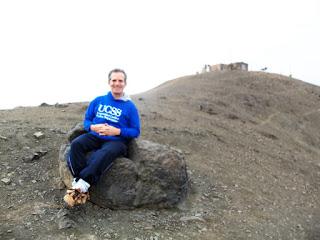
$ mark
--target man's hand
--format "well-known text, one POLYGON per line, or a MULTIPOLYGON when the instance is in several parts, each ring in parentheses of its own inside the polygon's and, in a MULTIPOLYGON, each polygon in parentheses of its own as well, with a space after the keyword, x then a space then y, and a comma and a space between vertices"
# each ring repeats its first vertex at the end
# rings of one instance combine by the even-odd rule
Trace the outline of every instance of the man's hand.
POLYGON ((115 136, 120 135, 121 131, 121 130, 115 127, 111 126, 107 124, 94 124, 96 125, 91 125, 90 128, 91 130, 96 132, 100 135, 109 136, 115 136))
POLYGON ((103 129, 105 124, 94 124, 90 126, 90 130, 98 133, 103 129))

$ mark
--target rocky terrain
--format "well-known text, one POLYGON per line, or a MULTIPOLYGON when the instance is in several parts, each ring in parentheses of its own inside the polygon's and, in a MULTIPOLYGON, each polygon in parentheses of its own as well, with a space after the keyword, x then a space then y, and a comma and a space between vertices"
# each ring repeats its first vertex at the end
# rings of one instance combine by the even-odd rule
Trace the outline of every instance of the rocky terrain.
POLYGON ((90 203, 70 209, 66 208, 62 200, 65 190, 61 184, 58 171, 58 157, 60 145, 65 142, 67 132, 82 120, 88 102, 50 105, 43 104, 38 107, 22 107, 0 111, 0 209, 0 239, 131 239, 135 240, 190 239, 320 239, 320 106, 320 88, 282 75, 258 72, 227 71, 207 73, 184 77, 169 81, 145 93, 132 96, 140 111, 142 126, 142 138, 181 149, 185 155, 191 182, 191 187, 186 201, 171 209, 154 209, 114 210, 101 208, 90 203))

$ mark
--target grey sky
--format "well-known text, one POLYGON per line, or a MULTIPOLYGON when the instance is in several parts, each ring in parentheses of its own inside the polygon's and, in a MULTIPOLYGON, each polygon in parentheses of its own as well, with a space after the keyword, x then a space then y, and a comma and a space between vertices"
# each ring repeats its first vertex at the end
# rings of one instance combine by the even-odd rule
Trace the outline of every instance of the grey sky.
POLYGON ((128 82, 127 93, 132 94, 145 91, 158 85, 163 82, 180 76, 193 74, 201 69, 204 64, 228 63, 242 61, 249 63, 249 70, 259 70, 264 67, 268 67, 268 72, 285 74, 320 86, 320 73, 317 68, 320 61, 320 5, 317 0, 291 1, 272 0, 266 1, 235 0, 223 1, 195 0, 175 0, 149 1, 145 0, 89 1, 74 0, 36 1, 32 0, 24 1, 0 1, 0 60, 1 68, 0 72, 1 90, 0 108, 12 107, 20 105, 38 105, 43 102, 50 103, 80 101, 89 101, 97 95, 103 94, 108 90, 106 73, 113 67, 123 67, 128 73, 128 82))

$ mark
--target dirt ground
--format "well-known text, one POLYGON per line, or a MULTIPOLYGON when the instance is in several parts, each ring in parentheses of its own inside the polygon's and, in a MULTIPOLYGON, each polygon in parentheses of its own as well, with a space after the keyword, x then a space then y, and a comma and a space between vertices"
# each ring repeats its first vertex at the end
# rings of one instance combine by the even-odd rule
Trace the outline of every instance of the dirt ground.
POLYGON ((13 110, 0 110, 0 239, 131 239, 135 240, 190 239, 320 239, 320 131, 320 88, 282 75, 258 72, 226 71, 187 76, 167 82, 154 89, 132 97, 140 111, 142 126, 142 138, 179 148, 184 152, 191 181, 190 191, 186 200, 174 209, 150 209, 118 210, 104 209, 90 203, 70 209, 66 208, 62 199, 66 189, 61 189, 58 170, 58 155, 60 146, 66 139, 66 133, 83 118, 87 103, 69 103, 50 106, 44 104, 38 107, 18 107, 13 110), (33 135, 41 131, 40 137, 33 135))

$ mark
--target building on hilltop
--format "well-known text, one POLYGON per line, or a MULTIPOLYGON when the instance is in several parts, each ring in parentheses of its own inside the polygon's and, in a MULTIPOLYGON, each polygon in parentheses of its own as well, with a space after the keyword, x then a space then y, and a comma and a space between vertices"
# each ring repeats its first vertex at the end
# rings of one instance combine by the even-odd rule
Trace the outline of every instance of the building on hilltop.
POLYGON ((206 64, 202 70, 202 73, 207 72, 219 71, 230 70, 237 70, 248 71, 248 64, 243 62, 235 62, 237 63, 223 64, 207 65, 206 64))

